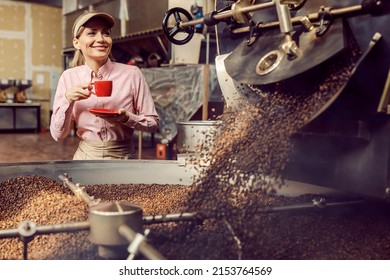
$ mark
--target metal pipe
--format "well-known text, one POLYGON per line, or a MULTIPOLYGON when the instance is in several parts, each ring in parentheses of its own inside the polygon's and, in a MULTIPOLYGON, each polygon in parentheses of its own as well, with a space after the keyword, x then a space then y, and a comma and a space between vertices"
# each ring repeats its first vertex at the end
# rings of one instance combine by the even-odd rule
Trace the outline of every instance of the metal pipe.
POLYGON ((3 229, 1 230, 0 231, 0 238, 11 238, 18 237, 19 235, 18 229, 3 229))
MULTIPOLYGON (((330 11, 331 16, 335 16, 334 17, 346 15, 362 11, 362 5, 355 5, 353 6, 335 9, 330 11)), ((263 23, 259 23, 256 27, 263 28, 272 28, 277 27, 280 25, 279 21, 272 21, 274 22, 263 23)), ((245 33, 250 31, 250 28, 251 27, 248 26, 244 27, 238 28, 232 31, 233 34, 245 33)), ((304 16, 306 17, 311 21, 318 21, 319 19, 319 13, 311 13, 311 14, 304 16)), ((302 24, 301 21, 302 16, 299 16, 291 18, 291 22, 293 25, 296 24, 302 24)))
MULTIPOLYGON (((274 1, 270 1, 270 2, 244 7, 241 8, 236 10, 235 12, 244 13, 254 12, 255 11, 272 7, 275 5, 274 1)), ((186 22, 180 22, 178 27, 180 28, 178 29, 185 29, 186 27, 193 26, 199 24, 203 24, 204 22, 204 18, 201 18, 193 20, 186 22)), ((213 19, 215 20, 219 20, 231 17, 233 16, 233 12, 234 11, 230 10, 228 11, 224 11, 213 15, 213 19)))
POLYGON ((86 221, 82 222, 77 222, 61 224, 48 225, 38 226, 37 229, 37 234, 46 234, 63 233, 79 231, 88 230, 90 229, 90 225, 89 221, 86 221))
POLYGON ((280 31, 283 33, 288 33, 292 31, 293 30, 291 20, 290 12, 288 6, 280 3, 280 0, 276 0, 276 9, 278 18, 280 25, 280 31))
MULTIPOLYGON (((35 229, 35 234, 52 234, 57 233, 72 232, 76 231, 89 230, 90 226, 89 221, 84 221, 86 222, 77 222, 61 224, 48 225, 38 226, 35 229)), ((0 238, 12 238, 19 237, 20 235, 19 229, 2 229, 4 230, 0 230, 0 238)))

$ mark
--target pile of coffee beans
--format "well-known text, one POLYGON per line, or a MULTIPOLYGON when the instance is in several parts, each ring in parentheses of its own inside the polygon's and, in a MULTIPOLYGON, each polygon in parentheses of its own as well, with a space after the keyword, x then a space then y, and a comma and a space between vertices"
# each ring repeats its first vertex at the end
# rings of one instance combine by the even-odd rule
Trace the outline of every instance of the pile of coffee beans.
MULTIPOLYGON (((51 224, 69 223, 87 220, 87 205, 79 201, 69 189, 67 189, 57 182, 46 178, 35 176, 27 176, 10 179, 0 184, 0 229, 16 229, 22 221, 33 221, 37 226, 51 224)), ((84 241, 78 238, 84 233, 77 233, 73 236, 63 233, 54 235, 38 235, 28 245, 28 258, 37 259, 46 259, 53 255, 62 254, 66 257, 68 256, 67 243, 75 247, 83 248, 84 241)), ((19 259, 23 258, 23 242, 18 238, 8 238, 4 239, 0 239, 0 259, 19 259)))
MULTIPOLYGON (((1 237, 1 230, 10 229, 17 229, 20 223, 24 221, 33 221, 37 227, 46 225, 61 224, 88 221, 88 205, 82 200, 74 195, 71 190, 58 181, 40 176, 24 176, 10 179, 0 183, 0 237, 1 237)), ((104 201, 128 201, 140 205, 146 215, 153 215, 167 213, 177 213, 183 210, 184 204, 191 188, 186 186, 164 185, 98 185, 85 187, 88 194, 104 201)), ((88 241, 88 231, 80 231, 78 232, 36 235, 34 239, 28 243, 28 259, 98 259, 97 246, 88 241)), ((23 243, 18 236, 13 238, 0 238, 0 252, 0 259, 23 259, 23 243)))
MULTIPOLYGON (((143 228, 151 230, 147 241, 167 259, 321 259, 390 259, 390 238, 388 234, 390 228, 389 205, 382 202, 368 202, 321 209, 315 207, 307 209, 270 211, 278 207, 287 207, 291 205, 311 205, 315 195, 304 195, 297 197, 287 197, 255 191, 251 192, 230 191, 230 199, 223 202, 216 201, 214 211, 207 213, 200 213, 194 220, 151 224, 145 224, 143 228), (230 209, 228 216, 225 209, 230 209)), ((0 236, 3 230, 17 228, 20 222, 28 220, 35 222, 37 226, 88 221, 88 208, 84 201, 74 196, 69 189, 58 181, 38 176, 23 176, 0 183, 0 236)), ((131 185, 115 185, 105 184, 84 186, 87 193, 105 201, 129 201, 142 207, 144 216, 186 212, 190 197, 197 191, 195 186, 168 185, 131 185)), ((102 258, 98 255, 97 246, 89 241, 87 230, 73 232, 37 235, 28 244, 28 259, 85 259, 97 260, 102 258)), ((15 238, 0 238, 0 259, 23 259, 23 242, 16 236, 15 238)), ((335 201, 338 197, 324 196, 327 202, 335 201)), ((145 258, 140 253, 136 259, 145 258)))

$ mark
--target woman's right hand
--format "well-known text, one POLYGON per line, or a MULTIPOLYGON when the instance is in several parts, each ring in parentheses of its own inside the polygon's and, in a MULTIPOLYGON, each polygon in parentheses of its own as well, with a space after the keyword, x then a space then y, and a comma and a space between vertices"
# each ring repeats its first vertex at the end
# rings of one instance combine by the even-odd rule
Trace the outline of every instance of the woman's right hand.
POLYGON ((65 93, 66 98, 71 101, 76 101, 86 99, 90 97, 92 93, 92 84, 90 83, 85 83, 87 84, 82 84, 74 87, 69 90, 65 93))

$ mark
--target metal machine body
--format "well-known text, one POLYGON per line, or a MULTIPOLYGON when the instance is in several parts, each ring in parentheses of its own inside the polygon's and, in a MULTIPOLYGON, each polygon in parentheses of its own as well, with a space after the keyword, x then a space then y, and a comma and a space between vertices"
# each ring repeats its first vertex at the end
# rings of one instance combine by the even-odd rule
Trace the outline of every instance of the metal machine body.
MULTIPOLYGON (((248 46, 248 33, 234 35, 234 28, 229 39, 227 35, 227 23, 217 24, 220 54, 227 54, 223 64, 217 62, 217 68, 221 66, 225 69, 219 69, 218 73, 226 71, 225 75, 231 76, 230 89, 223 93, 238 93, 239 98, 228 98, 234 107, 238 102, 261 102, 261 98, 248 87, 243 88, 242 84, 255 84, 266 85, 286 81, 300 90, 303 84, 301 80, 315 79, 318 71, 322 71, 328 62, 335 60, 344 48, 346 33, 354 37, 360 48, 362 54, 354 69, 354 73, 329 101, 322 107, 294 137, 294 146, 290 162, 285 171, 286 178, 302 182, 324 186, 354 193, 358 193, 382 199, 389 199, 389 164, 390 124, 386 104, 380 101, 387 98, 386 82, 389 78, 389 48, 390 31, 384 27, 389 25, 389 3, 382 3, 382 11, 377 14, 347 14, 340 18, 335 17, 332 24, 324 35, 316 36, 316 31, 303 32, 296 40, 299 44, 302 53, 300 58, 289 60, 287 54, 277 68, 268 74, 260 75, 256 71, 256 64, 271 51, 282 49, 284 32, 276 28, 268 30, 264 27, 253 46, 248 46)), ((322 9, 321 7, 331 7, 330 11, 340 9, 341 3, 337 1, 307 1, 302 8, 292 12, 296 18, 322 9)), ((264 10, 255 13, 252 19, 255 23, 265 19, 277 21, 277 14, 264 10)), ((359 5, 358 1, 342 2, 343 7, 359 5)), ((217 9, 225 5, 227 1, 218 1, 217 9)), ((293 39, 299 31, 299 25, 293 34, 293 39)))
POLYGON ((291 152, 291 158, 283 173, 287 179, 388 200, 390 193, 389 183, 390 131, 390 123, 388 114, 390 69, 389 53, 390 49, 390 32, 387 27, 390 23, 390 3, 386 1, 360 1, 356 0, 342 1, 325 0, 307 1, 253 1, 245 0, 235 1, 217 0, 215 11, 201 19, 187 20, 187 16, 182 18, 180 9, 168 11, 167 16, 176 15, 176 25, 166 35, 175 39, 176 34, 183 33, 187 34, 187 38, 172 43, 184 44, 191 37, 193 24, 203 23, 216 26, 217 39, 219 55, 216 59, 216 67, 220 86, 227 106, 241 111, 245 104, 256 104, 260 107, 263 101, 263 95, 275 88, 280 87, 294 94, 314 94, 315 88, 324 89, 325 83, 330 78, 339 83, 336 88, 328 90, 329 98, 321 107, 315 109, 308 119, 293 136, 294 147, 291 152), (341 58, 349 55, 354 57, 353 66, 347 77, 330 77, 339 69, 337 65, 341 58))

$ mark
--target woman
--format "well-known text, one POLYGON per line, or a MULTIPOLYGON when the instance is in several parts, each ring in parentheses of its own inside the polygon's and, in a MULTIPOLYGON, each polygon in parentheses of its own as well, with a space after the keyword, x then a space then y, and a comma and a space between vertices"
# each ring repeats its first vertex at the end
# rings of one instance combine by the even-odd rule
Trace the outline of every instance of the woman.
POLYGON ((81 138, 78 148, 72 159, 76 160, 99 159, 128 159, 134 157, 135 152, 132 140, 134 130, 153 132, 157 130, 159 120, 149 88, 142 73, 138 67, 111 61, 109 57, 112 46, 111 29, 116 22, 110 14, 99 12, 87 12, 76 19, 73 28, 73 44, 75 48, 75 55, 70 68, 64 71, 59 80, 54 100, 50 128, 51 134, 55 141, 62 141, 76 124, 77 136, 81 138), (98 80, 112 80, 112 95, 108 97, 97 97, 94 93, 93 83, 98 80), (96 116, 89 112, 89 108, 101 108, 113 110, 117 110, 117 114, 96 116))

